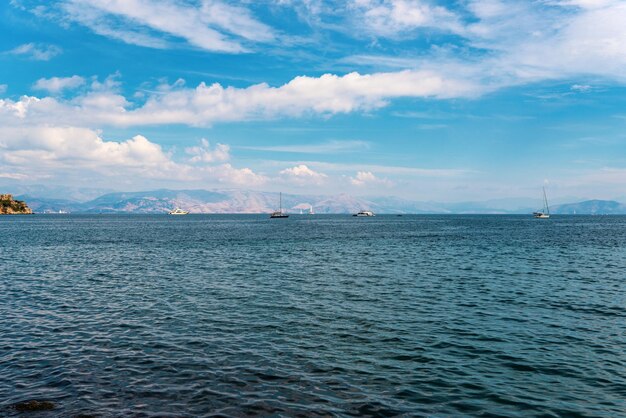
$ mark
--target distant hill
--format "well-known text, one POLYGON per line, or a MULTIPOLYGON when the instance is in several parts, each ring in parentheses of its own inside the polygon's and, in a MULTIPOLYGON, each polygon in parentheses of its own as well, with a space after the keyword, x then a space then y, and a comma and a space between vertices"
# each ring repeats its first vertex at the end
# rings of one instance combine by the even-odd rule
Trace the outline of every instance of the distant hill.
POLYGON ((607 215, 626 214, 626 205, 616 201, 604 200, 588 200, 582 202, 565 204, 559 205, 551 208, 551 213, 558 214, 579 214, 602 215, 607 215))
MULTIPOLYGON (((177 206, 193 213, 268 213, 278 209, 279 194, 275 192, 250 191, 233 189, 227 190, 180 190, 160 189, 151 191, 107 193, 90 200, 75 200, 61 194, 56 198, 38 196, 32 192, 18 197, 28 202, 33 211, 40 213, 50 212, 95 213, 165 213, 177 206)), ((282 194, 283 210, 290 213, 306 212, 311 205, 315 213, 323 214, 339 213, 354 213, 360 210, 371 210, 379 214, 447 214, 531 214, 534 209, 532 200, 522 198, 450 203, 414 201, 390 196, 362 198, 346 194, 328 195, 282 194)), ((578 202, 551 206, 551 212, 555 214, 626 214, 626 206, 616 201, 596 200, 578 202)))
MULTIPOLYGON (((209 191, 205 190, 174 190, 162 189, 153 191, 137 192, 122 192, 105 194, 95 199, 84 202, 56 199, 46 199, 25 195, 32 204, 34 211, 41 213, 67 212, 80 213, 165 213, 177 206, 193 213, 269 213, 279 208, 279 194, 274 192, 265 192, 234 190, 209 191)), ((299 213, 301 209, 312 207, 315 213, 352 213, 363 209, 367 209, 383 213, 386 208, 373 202, 344 194, 332 196, 300 195, 282 194, 283 209, 290 213, 299 213)))

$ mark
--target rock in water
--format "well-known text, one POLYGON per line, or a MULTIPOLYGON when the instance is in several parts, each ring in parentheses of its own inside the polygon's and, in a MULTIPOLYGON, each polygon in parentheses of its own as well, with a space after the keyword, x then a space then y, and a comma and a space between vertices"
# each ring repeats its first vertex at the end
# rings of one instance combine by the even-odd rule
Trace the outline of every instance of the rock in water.
POLYGON ((12 194, 0 194, 0 214, 32 214, 32 210, 29 208, 25 202, 21 201, 14 200, 12 194))
POLYGON ((31 400, 29 401, 20 402, 14 405, 14 408, 18 411, 24 412, 25 411, 38 411, 51 410, 55 408, 54 402, 46 401, 31 400))

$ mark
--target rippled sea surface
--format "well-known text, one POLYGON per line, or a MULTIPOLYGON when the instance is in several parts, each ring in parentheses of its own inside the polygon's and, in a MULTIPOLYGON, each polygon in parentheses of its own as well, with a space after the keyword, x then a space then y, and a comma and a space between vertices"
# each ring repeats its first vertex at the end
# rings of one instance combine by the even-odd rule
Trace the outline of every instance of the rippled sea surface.
POLYGON ((545 221, 522 216, 379 216, 372 218, 314 215, 272 220, 256 215, 122 216, 0 216, 0 416, 21 416, 9 405, 31 399, 54 401, 55 410, 28 414, 37 417, 73 417, 82 414, 103 417, 246 415, 302 416, 339 415, 460 417, 585 416, 626 417, 626 217, 557 216, 545 221))

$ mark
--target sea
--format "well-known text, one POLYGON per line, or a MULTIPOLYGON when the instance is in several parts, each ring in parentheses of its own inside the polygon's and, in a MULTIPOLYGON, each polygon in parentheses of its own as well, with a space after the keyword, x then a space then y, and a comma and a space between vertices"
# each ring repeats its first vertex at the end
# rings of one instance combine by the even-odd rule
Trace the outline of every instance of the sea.
POLYGON ((626 417, 626 216, 555 216, 545 221, 527 216, 487 215, 382 215, 363 219, 345 215, 293 215, 287 219, 271 219, 266 215, 69 215, 0 216, 0 416, 71 417, 337 416, 484 417, 626 417), (30 400, 52 401, 54 410, 26 413, 14 409, 17 403, 30 400))

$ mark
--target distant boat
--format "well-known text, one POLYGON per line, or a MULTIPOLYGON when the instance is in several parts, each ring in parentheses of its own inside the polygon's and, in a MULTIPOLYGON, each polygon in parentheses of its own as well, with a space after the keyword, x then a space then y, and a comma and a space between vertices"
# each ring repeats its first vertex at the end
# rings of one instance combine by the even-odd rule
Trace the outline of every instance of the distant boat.
POLYGON ((533 214, 534 218, 542 219, 546 219, 550 217, 549 207, 546 192, 544 186, 543 191, 543 206, 542 210, 534 212, 533 214))
POLYGON ((190 212, 180 209, 181 208, 176 208, 173 210, 168 212, 169 215, 186 215, 190 212))
POLYGON ((314 213, 312 205, 311 204, 309 210, 308 214, 310 215, 313 215, 314 213))
POLYGON ((274 211, 270 216, 270 218, 287 218, 290 216, 289 215, 283 212, 282 209, 282 193, 280 193, 279 196, 279 209, 278 211, 274 211))
POLYGON ((375 216, 373 212, 372 211, 368 211, 362 210, 352 216, 359 217, 371 217, 375 216))

